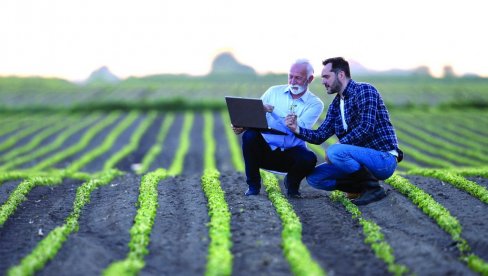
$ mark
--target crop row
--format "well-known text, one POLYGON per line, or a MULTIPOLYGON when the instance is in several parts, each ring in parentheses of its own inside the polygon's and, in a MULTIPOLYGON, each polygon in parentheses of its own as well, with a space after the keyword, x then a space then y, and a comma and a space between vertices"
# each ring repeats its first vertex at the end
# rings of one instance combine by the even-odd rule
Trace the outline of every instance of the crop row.
MULTIPOLYGON (((68 236, 77 230, 79 217, 82 209, 90 199, 90 194, 96 189, 111 182, 120 172, 113 170, 118 162, 137 149, 141 141, 142 136, 156 118, 157 113, 149 113, 133 132, 128 143, 116 153, 105 159, 102 169, 96 173, 83 173, 82 169, 93 160, 107 154, 118 137, 142 115, 135 111, 120 119, 122 114, 114 113, 87 130, 78 143, 49 157, 28 170, 13 171, 4 169, 17 160, 7 161, 0 170, 0 180, 24 179, 12 193, 7 201, 0 209, 0 227, 15 210, 32 188, 38 185, 56 185, 62 182, 62 178, 79 178, 87 181, 78 188, 72 212, 63 224, 48 234, 29 255, 9 271, 9 275, 29 275, 42 268, 47 261, 54 257, 68 236), (55 169, 55 165, 67 158, 78 154, 90 144, 95 136, 110 125, 114 125, 116 120, 120 120, 99 145, 77 157, 70 165, 61 169, 55 169)), ((173 115, 167 116, 161 125, 155 144, 144 157, 143 167, 138 173, 145 174, 141 182, 138 209, 131 232, 130 252, 125 260, 115 263, 106 270, 107 274, 119 274, 123 272, 135 275, 143 266, 153 222, 157 207, 157 183, 169 175, 180 175, 184 170, 184 161, 190 145, 190 132, 193 126, 194 114, 189 112, 184 114, 184 121, 180 136, 181 141, 172 163, 167 170, 158 170, 147 173, 147 169, 162 149, 158 144, 162 144, 173 121, 173 115)), ((204 171, 201 180, 203 189, 207 197, 210 221, 209 235, 211 240, 208 256, 207 274, 227 275, 231 273, 232 261, 230 235, 230 216, 223 191, 220 187, 219 174, 215 162, 215 142, 213 136, 213 114, 204 112, 204 171)), ((284 253, 294 274, 322 275, 326 272, 313 260, 301 238, 301 223, 292 206, 286 199, 280 189, 276 176, 263 171, 263 181, 269 198, 282 222, 282 244, 284 253)), ((419 189, 396 175, 387 181, 392 187, 404 194, 437 222, 439 226, 452 236, 469 267, 480 273, 487 273, 486 262, 470 252, 467 242, 461 238, 461 225, 441 206, 419 189)), ((378 257, 388 264, 391 273, 400 274, 407 272, 407 268, 395 263, 391 248, 382 237, 381 230, 374 222, 363 219, 359 210, 344 198, 339 192, 332 197, 342 203, 363 228, 366 243, 370 244, 378 257)), ((487 170, 482 167, 459 169, 423 170, 414 165, 408 174, 417 174, 438 178, 466 191, 486 203, 486 189, 466 179, 460 175, 487 175, 487 170)), ((244 171, 238 143, 230 128, 226 127, 226 133, 234 166, 237 171, 244 171)), ((411 137, 414 145, 427 138, 418 135, 414 135, 400 124, 399 131, 411 137)), ((7 153, 13 156, 20 155, 29 151, 18 147, 7 153)), ((66 137, 69 129, 71 135, 81 128, 71 127, 57 137, 66 137)), ((25 154, 23 161, 31 161, 40 156, 25 154)), ((96 118, 83 121, 83 127, 92 124, 96 118)), ((312 147, 319 154, 324 155, 323 147, 312 147)), ((229 125, 227 116, 220 114, 225 126, 229 125)), ((420 148, 419 153, 425 156, 426 149, 420 148)), ((446 145, 443 150, 456 152, 446 145)), ((32 139, 38 146, 41 139, 36 140, 32 139)), ((441 142, 436 142, 438 147, 442 147, 441 142)))
MULTIPOLYGON (((444 124, 435 124, 431 122, 439 115, 426 114, 421 120, 417 114, 410 115, 402 112, 393 113, 394 121, 400 141, 400 145, 406 154, 406 159, 398 165, 402 171, 422 167, 447 168, 462 166, 482 166, 487 162, 484 140, 484 130, 480 129, 476 130, 463 128, 447 128, 446 125, 469 125, 465 122, 472 111, 466 115, 453 117, 444 124)), ((120 118, 121 113, 113 113, 104 120, 100 120, 100 114, 89 118, 99 120, 96 128, 91 127, 89 131, 85 133, 76 145, 63 149, 62 153, 50 158, 45 158, 38 163, 37 160, 60 148, 66 140, 82 129, 91 124, 87 118, 83 118, 79 123, 73 124, 58 134, 55 141, 40 146, 42 139, 54 133, 57 127, 48 128, 37 135, 32 135, 32 131, 38 128, 37 124, 16 133, 1 143, 6 150, 0 159, 3 163, 0 167, 3 171, 15 169, 25 165, 29 162, 37 161, 36 165, 30 168, 34 170, 44 170, 72 156, 88 146, 92 139, 105 128, 113 123, 116 118, 120 118), (23 137, 27 138, 25 132, 33 138, 22 146, 16 147, 14 142, 19 140, 23 137)), ((310 145, 309 147, 323 150, 323 146, 310 145)), ((335 138, 330 140, 325 146, 335 142, 335 138)), ((69 124, 71 116, 64 116, 69 119, 64 121, 69 124)), ((483 118, 486 114, 479 112, 479 117, 483 118)), ((144 162, 146 169, 149 162, 144 162)), ((164 126, 169 129, 171 124, 164 126)), ((76 114, 72 119, 77 120, 76 114)), ((226 117, 224 112, 221 117, 226 117)), ((61 129, 63 124, 59 123, 61 129)), ((156 152, 161 151, 155 148, 156 152)))
POLYGON ((426 214, 436 221, 440 228, 450 234, 461 254, 460 258, 467 263, 470 268, 474 271, 484 275, 488 274, 488 263, 472 253, 466 240, 462 238, 462 227, 456 218, 450 214, 448 210, 440 204, 435 201, 430 195, 414 185, 404 178, 398 175, 394 175, 394 176, 385 181, 405 196, 406 196, 426 214))

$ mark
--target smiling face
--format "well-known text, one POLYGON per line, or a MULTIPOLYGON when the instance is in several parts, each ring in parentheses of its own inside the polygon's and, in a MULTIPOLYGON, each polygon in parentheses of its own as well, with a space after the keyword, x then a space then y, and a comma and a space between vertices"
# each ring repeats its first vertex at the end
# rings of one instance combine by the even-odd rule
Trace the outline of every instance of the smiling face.
POLYGON ((288 77, 288 83, 290 86, 291 93, 295 95, 300 94, 306 91, 309 83, 309 78, 307 75, 307 69, 306 65, 302 64, 294 64, 290 69, 290 71, 288 77))

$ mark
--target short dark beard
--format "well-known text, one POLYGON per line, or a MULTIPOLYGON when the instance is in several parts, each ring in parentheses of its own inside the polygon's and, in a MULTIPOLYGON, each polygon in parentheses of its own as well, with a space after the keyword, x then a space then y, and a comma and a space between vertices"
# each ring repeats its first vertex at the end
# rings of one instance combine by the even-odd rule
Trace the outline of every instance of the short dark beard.
POLYGON ((327 92, 328 94, 332 94, 339 93, 341 91, 342 85, 338 79, 336 74, 336 78, 330 87, 329 91, 328 89, 327 92))

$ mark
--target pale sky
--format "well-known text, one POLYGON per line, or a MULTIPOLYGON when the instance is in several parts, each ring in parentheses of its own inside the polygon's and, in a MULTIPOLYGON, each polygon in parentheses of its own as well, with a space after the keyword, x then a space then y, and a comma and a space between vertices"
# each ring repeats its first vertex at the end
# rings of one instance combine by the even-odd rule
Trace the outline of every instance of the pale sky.
POLYGON ((309 58, 319 74, 322 60, 328 57, 341 56, 358 62, 370 69, 380 70, 393 69, 410 69, 423 65, 430 67, 432 72, 439 75, 445 65, 451 65, 457 74, 474 73, 488 77, 488 42, 486 38, 488 19, 482 0, 446 1, 426 0, 393 1, 383 0, 363 1, 357 0, 341 1, 319 0, 310 1, 270 0, 205 0, 140 0, 134 1, 110 0, 1 0, 0 5, 0 75, 41 76, 53 76, 73 80, 83 80, 95 69, 105 65, 120 78, 166 73, 182 73, 201 75, 208 73, 214 56, 223 51, 231 51, 239 61, 254 68, 260 73, 286 73, 292 61, 298 58, 309 58))

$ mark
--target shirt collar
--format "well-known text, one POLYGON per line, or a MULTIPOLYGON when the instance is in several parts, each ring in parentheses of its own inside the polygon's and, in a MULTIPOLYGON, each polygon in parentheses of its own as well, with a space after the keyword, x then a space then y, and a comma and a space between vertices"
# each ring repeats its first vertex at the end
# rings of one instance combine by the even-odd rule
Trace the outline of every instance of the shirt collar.
POLYGON ((354 89, 355 85, 356 87, 356 82, 354 80, 350 79, 344 90, 342 94, 343 94, 344 98, 345 99, 349 97, 354 89))

